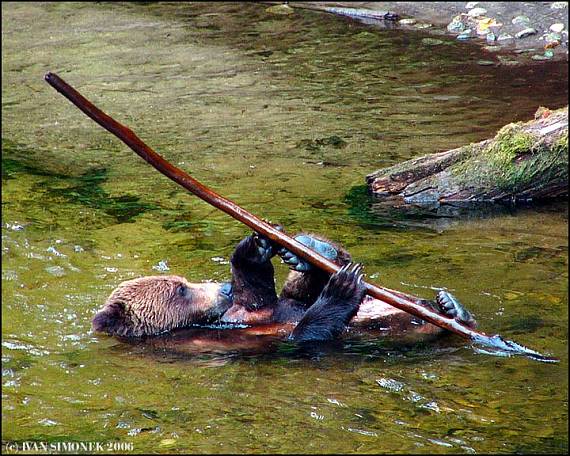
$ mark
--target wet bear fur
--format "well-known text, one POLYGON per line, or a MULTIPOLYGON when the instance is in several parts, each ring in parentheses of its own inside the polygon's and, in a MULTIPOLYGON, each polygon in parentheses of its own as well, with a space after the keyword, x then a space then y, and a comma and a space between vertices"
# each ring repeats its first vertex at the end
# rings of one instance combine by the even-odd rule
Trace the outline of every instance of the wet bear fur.
POLYGON ((166 331, 192 324, 211 321, 219 318, 229 307, 230 303, 226 296, 220 295, 219 290, 219 284, 212 283, 196 284, 189 283, 184 277, 170 275, 168 276, 148 276, 122 282, 111 294, 103 307, 94 317, 92 323, 93 330, 97 332, 103 332, 122 337, 134 337, 159 334, 166 331))
MULTIPOLYGON (((94 331, 125 337, 149 336, 198 323, 219 322, 254 325, 277 324, 294 328, 288 337, 296 341, 327 340, 339 338, 351 320, 356 316, 365 294, 361 268, 350 264, 350 254, 340 246, 323 237, 311 234, 312 238, 321 240, 333 246, 337 253, 334 263, 344 268, 332 276, 314 267, 305 272, 291 271, 279 296, 275 289, 274 267, 270 259, 278 253, 278 248, 265 239, 253 233, 238 244, 231 258, 232 284, 209 283, 193 284, 179 276, 158 276, 144 277, 124 282, 110 295, 104 306, 93 319, 94 331)), ((372 303, 366 297, 368 315, 372 311, 374 321, 389 322, 389 326, 421 331, 422 326, 431 327, 432 332, 441 331, 437 327, 415 320, 410 315, 387 306, 378 306, 379 301, 372 303)), ((420 303, 471 325, 475 324, 470 314, 455 301, 445 298, 440 302, 424 301, 420 303)))
MULTIPOLYGON (((278 297, 275 290, 274 269, 271 259, 277 248, 254 234, 243 239, 237 246, 231 258, 232 276, 233 306, 222 316, 222 321, 249 323, 276 323, 299 322, 290 336, 295 340, 328 340, 338 337, 351 319, 357 312, 365 292, 364 286, 361 280, 361 269, 357 267, 340 271, 332 276, 320 270, 313 268, 306 272, 291 271, 278 297)), ((321 236, 312 234, 311 238, 321 240, 333 246, 337 252, 337 258, 333 261, 340 266, 348 265, 351 259, 350 254, 340 246, 321 236)))

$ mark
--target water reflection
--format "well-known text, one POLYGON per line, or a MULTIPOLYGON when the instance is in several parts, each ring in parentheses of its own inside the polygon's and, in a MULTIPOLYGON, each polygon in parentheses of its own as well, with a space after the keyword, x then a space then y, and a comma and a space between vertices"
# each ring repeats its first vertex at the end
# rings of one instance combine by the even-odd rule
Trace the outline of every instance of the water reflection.
POLYGON ((558 201, 510 204, 506 203, 450 202, 443 203, 415 204, 407 204, 396 198, 392 199, 370 195, 366 186, 355 186, 346 193, 345 200, 349 207, 349 213, 362 223, 369 226, 376 226, 384 228, 416 228, 427 229, 440 232, 466 222, 491 218, 510 218, 530 213, 553 214, 561 216, 567 219, 567 202, 563 200, 558 201))

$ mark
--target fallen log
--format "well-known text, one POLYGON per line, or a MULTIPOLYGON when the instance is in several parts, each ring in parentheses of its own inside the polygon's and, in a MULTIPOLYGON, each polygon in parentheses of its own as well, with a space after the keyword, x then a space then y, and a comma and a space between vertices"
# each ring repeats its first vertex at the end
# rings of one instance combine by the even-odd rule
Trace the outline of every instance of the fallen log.
POLYGON ((419 204, 481 202, 509 202, 513 203, 568 197, 568 106, 554 111, 540 107, 532 121, 509 124, 502 128, 493 139, 482 141, 444 152, 423 156, 374 172, 366 177, 369 190, 374 195, 391 201, 395 204, 419 204))

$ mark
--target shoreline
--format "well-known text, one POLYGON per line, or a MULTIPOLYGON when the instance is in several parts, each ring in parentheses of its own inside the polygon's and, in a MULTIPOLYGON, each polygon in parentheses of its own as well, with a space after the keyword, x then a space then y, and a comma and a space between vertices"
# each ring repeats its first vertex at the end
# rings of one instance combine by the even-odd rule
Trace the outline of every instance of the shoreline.
POLYGON ((452 36, 459 40, 471 42, 494 54, 507 54, 513 56, 515 63, 524 63, 546 61, 568 61, 568 2, 379 2, 290 2, 286 4, 272 2, 275 14, 286 14, 287 8, 291 13, 295 8, 308 9, 349 16, 373 25, 375 21, 379 25, 385 22, 404 30, 419 30, 437 35, 452 36), (368 13, 373 14, 383 12, 396 13, 400 17, 393 21, 387 21, 359 16, 368 13))

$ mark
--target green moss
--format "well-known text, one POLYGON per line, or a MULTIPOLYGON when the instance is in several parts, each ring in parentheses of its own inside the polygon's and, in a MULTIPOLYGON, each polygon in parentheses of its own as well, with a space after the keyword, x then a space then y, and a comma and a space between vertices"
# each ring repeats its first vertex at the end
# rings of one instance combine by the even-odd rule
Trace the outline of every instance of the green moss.
POLYGON ((531 187, 540 188, 554 178, 567 178, 568 156, 568 139, 567 132, 552 145, 546 145, 530 133, 523 131, 523 123, 505 125, 497 134, 490 145, 472 153, 470 159, 449 168, 448 170, 461 188, 479 188, 478 193, 484 194, 488 192, 515 194, 531 187))
POLYGON ((510 164, 513 160, 522 155, 532 152, 533 146, 535 139, 531 134, 523 132, 520 124, 509 124, 501 129, 495 137, 493 146, 489 148, 486 154, 491 162, 492 160, 497 164, 510 164))

